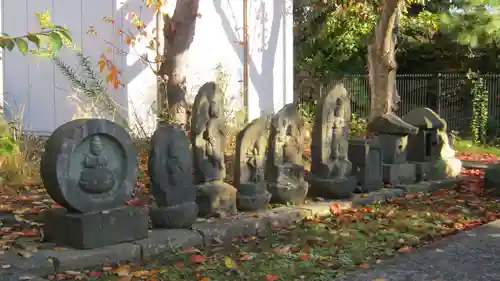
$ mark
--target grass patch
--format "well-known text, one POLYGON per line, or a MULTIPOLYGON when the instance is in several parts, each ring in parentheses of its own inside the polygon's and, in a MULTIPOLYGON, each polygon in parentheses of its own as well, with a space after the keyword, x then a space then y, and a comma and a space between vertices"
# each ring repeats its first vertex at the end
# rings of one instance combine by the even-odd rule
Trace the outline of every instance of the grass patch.
POLYGON ((482 156, 489 157, 493 157, 497 158, 500 157, 500 147, 496 146, 490 146, 486 145, 486 146, 475 144, 472 141, 468 140, 456 140, 453 145, 454 149, 461 154, 474 154, 481 158, 482 156))
MULTIPOLYGON (((137 265, 106 266, 102 268, 76 273, 51 276, 52 281, 76 278, 101 281, 150 280, 188 281, 192 280, 213 281, 234 280, 247 281, 272 280, 276 281, 305 280, 317 281, 328 280, 360 268, 366 268, 390 258, 400 252, 408 252, 432 241, 468 228, 474 227, 495 219, 500 209, 500 205, 495 198, 479 195, 469 190, 463 190, 463 186, 428 194, 408 195, 403 198, 397 198, 388 204, 371 206, 355 210, 341 211, 332 205, 334 215, 326 218, 304 220, 289 229, 275 229, 267 238, 251 237, 241 237, 232 241, 231 245, 221 245, 205 249, 185 249, 177 254, 158 258, 145 264, 137 265)), ((477 186, 477 182, 468 186, 477 186)))

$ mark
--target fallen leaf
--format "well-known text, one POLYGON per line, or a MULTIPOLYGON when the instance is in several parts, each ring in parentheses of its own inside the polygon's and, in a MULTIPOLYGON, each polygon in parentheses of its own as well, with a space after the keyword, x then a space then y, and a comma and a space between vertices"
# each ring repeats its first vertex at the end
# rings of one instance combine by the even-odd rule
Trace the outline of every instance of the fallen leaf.
POLYGON ((402 247, 397 251, 401 253, 406 253, 411 251, 411 247, 407 246, 404 246, 402 247))
POLYGON ((281 247, 277 247, 273 249, 274 252, 279 254, 284 255, 289 253, 291 248, 290 246, 279 246, 281 247))
POLYGON ((237 262, 235 262, 230 258, 232 257, 226 256, 225 259, 225 266, 230 269, 237 269, 238 267, 236 263, 237 262))
POLYGON ((278 275, 270 274, 266 274, 265 277, 266 277, 266 281, 273 281, 277 280, 279 276, 278 275))
POLYGON ((91 272, 87 272, 87 276, 92 277, 99 277, 103 274, 101 272, 95 271, 89 271, 91 272))
POLYGON ((299 259, 303 261, 307 261, 309 258, 309 254, 305 253, 301 255, 300 254, 299 259))
POLYGON ((114 270, 112 271, 115 273, 119 276, 129 276, 131 272, 131 268, 130 265, 126 264, 125 265, 121 265, 114 270))
POLYGON ((329 209, 332 215, 337 215, 341 213, 341 209, 339 204, 331 204, 329 207, 329 209))
POLYGON ((369 268, 369 264, 364 263, 359 265, 360 268, 365 268, 363 269, 369 268))
POLYGON ((191 255, 189 259, 190 263, 203 263, 205 261, 205 257, 202 255, 191 255))
POLYGON ((249 254, 250 253, 243 252, 239 254, 239 258, 238 259, 242 261, 248 261, 254 259, 254 256, 249 254))
POLYGON ((12 266, 9 264, 2 264, 4 265, 0 265, 1 268, 6 269, 10 268, 12 266))

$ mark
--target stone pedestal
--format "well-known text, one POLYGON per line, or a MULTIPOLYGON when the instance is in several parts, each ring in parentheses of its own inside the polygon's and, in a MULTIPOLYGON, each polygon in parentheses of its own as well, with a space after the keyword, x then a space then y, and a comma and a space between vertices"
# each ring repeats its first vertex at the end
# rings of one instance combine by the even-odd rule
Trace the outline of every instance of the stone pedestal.
POLYGON ((370 192, 379 189, 383 187, 382 172, 382 152, 380 147, 377 142, 371 140, 359 139, 351 139, 349 142, 349 158, 352 164, 352 175, 356 177, 358 183, 362 188, 362 192, 370 192))
POLYGON ((314 196, 319 197, 333 199, 343 199, 350 198, 357 187, 357 181, 355 177, 351 176, 344 178, 320 178, 313 175, 309 173, 307 180, 310 185, 310 189, 309 193, 314 196))
POLYGON ((274 182, 268 182, 268 189, 272 196, 271 201, 275 203, 286 204, 301 204, 304 202, 308 192, 309 185, 304 179, 304 167, 300 165, 288 163, 287 164, 277 165, 277 171, 274 182))
POLYGON ((445 159, 441 159, 433 161, 428 176, 430 180, 442 180, 448 178, 456 178, 460 174, 462 166, 461 160, 457 158, 449 158, 445 159))
POLYGON ((429 179, 429 174, 431 170, 432 166, 432 162, 415 162, 411 161, 408 163, 414 164, 416 169, 415 168, 416 174, 416 180, 417 182, 424 181, 428 181, 429 179))
POLYGON ((256 183, 248 182, 246 183, 240 183, 238 187, 237 198, 237 209, 244 211, 254 211, 263 209, 267 206, 271 199, 271 194, 267 190, 267 184, 264 182, 256 183))
POLYGON ((287 184, 277 183, 273 184, 269 184, 268 189, 272 195, 272 201, 276 203, 285 204, 291 204, 295 205, 304 203, 306 197, 309 189, 309 184, 304 181, 296 181, 290 180, 287 184))
POLYGON ((399 164, 383 164, 383 177, 384 183, 393 185, 398 184, 408 184, 415 183, 416 179, 416 165, 411 163, 401 163, 399 164))
POLYGON ((213 216, 224 217, 229 215, 233 215, 237 213, 236 202, 236 196, 237 190, 232 186, 222 181, 214 181, 197 185, 197 191, 196 202, 199 208, 199 216, 213 216))
POLYGON ((197 204, 193 202, 186 203, 167 207, 154 207, 150 208, 150 217, 154 228, 188 228, 192 226, 195 222, 197 218, 199 209, 197 204))
POLYGON ((124 206, 115 209, 84 213, 70 213, 63 209, 52 209, 45 212, 45 218, 43 228, 46 240, 78 249, 91 249, 116 244, 123 242, 143 239, 148 237, 148 221, 149 221, 147 209, 133 206, 124 206))

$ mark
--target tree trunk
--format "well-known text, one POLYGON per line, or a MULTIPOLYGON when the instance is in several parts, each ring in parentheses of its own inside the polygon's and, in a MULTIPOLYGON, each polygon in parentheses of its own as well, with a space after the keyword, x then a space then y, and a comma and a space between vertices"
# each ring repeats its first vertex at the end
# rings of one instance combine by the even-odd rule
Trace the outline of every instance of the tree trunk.
POLYGON ((187 121, 186 83, 186 77, 185 70, 187 54, 194 37, 196 22, 197 17, 198 19, 199 0, 177 0, 173 16, 163 15, 163 29, 164 49, 161 64, 158 75, 158 90, 159 116, 160 122, 173 122, 185 125, 187 121))
POLYGON ((371 110, 370 119, 395 110, 400 99, 396 89, 396 70, 397 66, 395 56, 395 50, 397 31, 397 25, 399 10, 402 0, 384 0, 382 13, 379 20, 374 29, 372 36, 372 41, 368 47, 368 58, 369 78, 371 93, 371 110))

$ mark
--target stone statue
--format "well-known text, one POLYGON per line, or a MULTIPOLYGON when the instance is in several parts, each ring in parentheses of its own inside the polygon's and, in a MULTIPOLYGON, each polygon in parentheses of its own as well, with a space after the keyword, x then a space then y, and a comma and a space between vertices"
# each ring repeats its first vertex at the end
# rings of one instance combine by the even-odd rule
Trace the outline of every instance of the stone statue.
POLYGON ((108 164, 108 158, 102 154, 104 148, 100 138, 98 135, 94 135, 90 143, 90 151, 85 157, 83 163, 84 168, 81 174, 79 185, 82 189, 90 193, 102 193, 107 192, 113 188, 115 184, 115 178, 114 173, 107 168, 108 164))
POLYGON ((198 213, 198 207, 195 202, 196 198, 196 187, 192 182, 192 161, 190 155, 188 138, 180 126, 175 124, 167 124, 158 128, 153 135, 151 141, 151 149, 148 164, 150 180, 150 191, 154 198, 158 208, 150 208, 150 216, 154 227, 165 228, 189 228, 196 220, 198 213))
POLYGON ((414 136, 418 134, 419 130, 418 128, 406 122, 394 113, 390 112, 374 118, 367 126, 368 131, 376 135, 374 139, 381 148, 383 163, 383 179, 385 184, 397 185, 404 184, 415 184, 417 176, 416 165, 407 161, 407 148, 408 136, 414 136))
POLYGON ((45 188, 52 199, 65 208, 46 210, 44 218, 44 229, 45 238, 49 241, 79 249, 91 249, 116 244, 123 242, 147 238, 149 217, 146 208, 125 205, 126 201, 131 199, 133 191, 136 185, 138 166, 137 153, 134 142, 125 129, 117 124, 105 119, 77 119, 64 124, 57 128, 45 143, 45 150, 41 160, 40 173, 45 188))
POLYGON ((220 180, 224 180, 226 172, 224 161, 224 155, 226 132, 224 121, 223 102, 223 97, 216 88, 215 83, 207 83, 201 88, 193 107, 193 111, 191 127, 191 134, 194 151, 194 162, 196 181, 201 182, 220 180))
POLYGON ((338 84, 326 95, 321 97, 316 110, 316 114, 313 126, 311 150, 312 155, 311 172, 306 179, 311 185, 311 192, 316 195, 323 197, 334 198, 342 198, 351 196, 356 187, 356 179, 350 175, 352 167, 351 163, 348 159, 348 143, 349 127, 351 111, 349 95, 343 84, 338 84))
POLYGON ((224 160, 224 154, 226 137, 226 133, 222 91, 212 82, 208 82, 201 87, 194 101, 192 115, 190 136, 193 149, 193 165, 195 176, 195 182, 198 186, 198 191, 197 202, 200 208, 200 215, 206 216, 211 215, 225 216, 236 212, 236 189, 233 187, 223 182, 226 175, 226 170, 224 160))
POLYGON ((304 147, 304 132, 301 125, 300 117, 298 113, 296 104, 287 104, 272 119, 266 163, 266 178, 269 185, 268 189, 272 195, 272 201, 285 204, 299 204, 304 202, 308 189, 308 184, 304 179, 304 167, 302 164, 302 158, 304 147))
POLYGON ((408 137, 408 153, 407 157, 409 162, 414 163, 417 167, 417 179, 422 180, 442 180, 448 178, 455 178, 460 174, 462 166, 461 161, 455 157, 455 152, 450 144, 447 132, 447 124, 445 120, 430 108, 415 108, 402 118, 406 122, 420 129, 417 135, 408 137))
POLYGON ((237 196, 237 205, 239 210, 257 210, 265 208, 271 199, 271 195, 267 190, 267 184, 264 177, 264 169, 266 156, 267 140, 269 134, 270 116, 263 116, 254 120, 246 126, 243 130, 238 133, 236 140, 234 178, 235 185, 238 191, 237 196))

